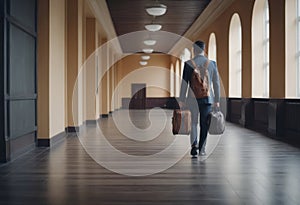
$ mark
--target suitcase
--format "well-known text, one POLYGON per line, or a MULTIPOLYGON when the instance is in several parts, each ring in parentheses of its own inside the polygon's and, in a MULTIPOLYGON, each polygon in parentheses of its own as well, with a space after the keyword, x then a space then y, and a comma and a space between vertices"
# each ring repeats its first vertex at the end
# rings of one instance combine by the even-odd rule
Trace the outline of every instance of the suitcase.
POLYGON ((191 130, 191 114, 190 110, 183 110, 177 109, 173 111, 172 124, 172 129, 173 135, 181 134, 184 135, 189 135, 191 130))

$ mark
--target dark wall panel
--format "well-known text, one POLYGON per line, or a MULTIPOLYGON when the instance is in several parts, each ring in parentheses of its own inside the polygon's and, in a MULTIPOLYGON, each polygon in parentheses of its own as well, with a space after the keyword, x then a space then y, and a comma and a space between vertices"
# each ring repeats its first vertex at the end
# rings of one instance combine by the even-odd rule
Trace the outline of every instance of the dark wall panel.
POLYGON ((9 114, 10 116, 9 122, 10 128, 9 127, 10 132, 10 134, 9 132, 10 138, 15 138, 27 134, 36 130, 36 122, 35 118, 36 114, 35 104, 35 100, 19 100, 15 101, 11 101, 9 106, 10 110, 9 114))
POLYGON ((231 121, 234 122, 238 123, 241 117, 241 108, 242 104, 241 99, 235 99, 230 102, 230 112, 231 110, 230 117, 231 121))
POLYGON ((266 135, 286 142, 296 146, 300 146, 300 99, 258 99, 254 98, 250 99, 241 99, 242 105, 246 103, 248 106, 239 106, 237 100, 234 98, 228 98, 227 100, 230 107, 228 115, 230 115, 229 121, 239 124, 253 130, 265 133, 266 135), (244 122, 243 120, 237 121, 232 120, 231 117, 237 115, 239 108, 241 113, 244 113, 245 117, 244 122))
POLYGON ((26 27, 27 27, 32 30, 35 30, 36 26, 36 10, 35 1, 37 0, 10 0, 10 7, 9 12, 10 16, 14 18, 26 27))
POLYGON ((285 121, 284 119, 285 125, 285 129, 291 132, 296 132, 300 133, 300 102, 287 102, 285 107, 285 121))
POLYGON ((11 139, 10 144, 10 154, 12 159, 17 157, 22 154, 23 154, 30 149, 34 148, 35 146, 35 133, 33 132, 34 133, 29 133, 21 137, 13 139, 11 139))
POLYGON ((35 94, 35 39, 31 36, 25 32, 13 25, 10 25, 10 34, 9 39, 10 37, 9 60, 9 96, 19 95, 23 96, 32 94, 31 95, 35 94))
POLYGON ((0 80, 1 84, 0 97, 0 107, 3 118, 1 118, 0 123, 1 131, 3 131, 0 136, 0 154, 1 152, 0 160, 4 162, 16 157, 25 151, 35 146, 37 125, 36 116, 36 102, 37 98, 36 89, 36 6, 36 0, 0 0, 1 10, 1 31, 1 42, 0 47, 1 71, 0 80))
POLYGON ((266 101, 254 100, 254 123, 253 123, 255 127, 254 128, 258 130, 265 131, 268 129, 268 101, 266 101))
POLYGON ((5 111, 6 113, 5 90, 6 90, 5 85, 5 67, 6 51, 5 53, 6 47, 6 43, 5 45, 6 40, 5 33, 6 29, 5 12, 5 1, 1 0, 0 3, 0 114, 0 162, 6 162, 7 160, 7 156, 6 151, 7 153, 6 145, 7 145, 5 136, 6 136, 6 128, 5 124, 6 120, 5 121, 6 117, 5 111))

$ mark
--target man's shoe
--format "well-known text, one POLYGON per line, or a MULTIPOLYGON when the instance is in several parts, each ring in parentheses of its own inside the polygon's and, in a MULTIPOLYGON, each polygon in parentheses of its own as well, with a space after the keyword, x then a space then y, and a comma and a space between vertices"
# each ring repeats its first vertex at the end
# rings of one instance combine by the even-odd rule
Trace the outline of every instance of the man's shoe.
POLYGON ((197 147, 193 146, 195 147, 192 147, 190 154, 193 156, 197 156, 198 152, 197 154, 197 147))
POLYGON ((206 154, 205 150, 201 150, 199 154, 201 156, 205 156, 206 154))
POLYGON ((205 148, 204 146, 203 146, 199 153, 200 156, 205 156, 206 155, 205 148))

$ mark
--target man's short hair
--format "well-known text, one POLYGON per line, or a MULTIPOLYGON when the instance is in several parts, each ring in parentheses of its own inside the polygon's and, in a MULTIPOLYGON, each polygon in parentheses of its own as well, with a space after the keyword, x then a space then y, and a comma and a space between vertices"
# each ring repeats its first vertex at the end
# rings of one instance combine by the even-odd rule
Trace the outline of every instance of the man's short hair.
POLYGON ((205 43, 203 41, 199 40, 197 41, 193 44, 194 52, 197 56, 199 54, 202 53, 205 49, 205 43))

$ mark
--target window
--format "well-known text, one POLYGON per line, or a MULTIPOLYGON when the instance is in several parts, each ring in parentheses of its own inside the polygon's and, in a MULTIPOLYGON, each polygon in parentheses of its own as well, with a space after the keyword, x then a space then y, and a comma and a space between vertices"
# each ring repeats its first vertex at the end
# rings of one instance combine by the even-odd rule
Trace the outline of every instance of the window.
POLYGON ((171 64, 170 71, 170 97, 174 97, 174 78, 175 80, 174 66, 175 65, 171 64))
POLYGON ((285 21, 286 29, 285 27, 286 33, 286 66, 285 64, 286 70, 285 74, 286 76, 286 90, 285 90, 287 98, 300 98, 300 36, 299 38, 300 32, 300 0, 291 0, 286 2, 286 17, 285 21))
POLYGON ((208 57, 211 61, 212 60, 216 61, 217 59, 217 53, 216 38, 215 33, 211 33, 209 38, 208 51, 208 57))
POLYGON ((229 97, 241 97, 242 95, 242 91, 241 93, 242 87, 242 36, 241 23, 240 18, 238 14, 234 14, 232 17, 230 25, 229 36, 229 97))
POLYGON ((264 90, 263 97, 269 97, 269 58, 269 27, 270 23, 269 18, 269 12, 268 1, 265 1, 264 10, 264 28, 263 39, 264 57, 264 64, 263 68, 264 78, 264 90))
POLYGON ((252 24, 252 97, 265 98, 269 98, 269 9, 267 0, 256 0, 253 11, 252 24))
POLYGON ((180 93, 181 78, 180 73, 180 67, 179 60, 177 60, 175 66, 175 74, 176 72, 175 81, 175 96, 178 97, 179 97, 180 93))
POLYGON ((175 96, 179 96, 180 94, 181 79, 183 75, 184 63, 189 60, 191 59, 191 52, 189 49, 185 48, 182 53, 180 57, 180 61, 178 60, 176 61, 175 68, 173 64, 172 65, 171 69, 175 70, 174 76, 175 77, 171 78, 171 94, 173 91, 173 97, 175 92, 175 96))
POLYGON ((181 69, 182 67, 181 72, 181 76, 183 75, 183 71, 184 65, 185 62, 191 59, 191 53, 189 49, 185 48, 182 55, 181 56, 181 69))

